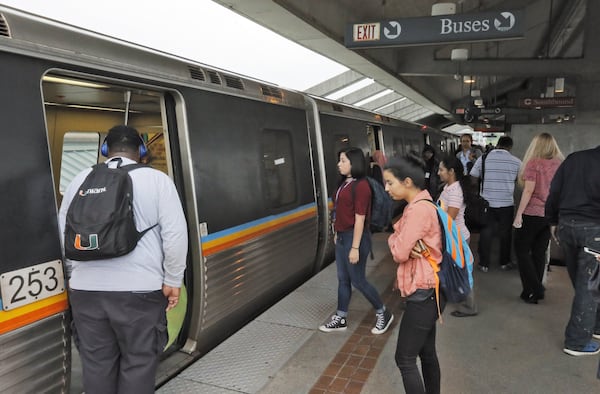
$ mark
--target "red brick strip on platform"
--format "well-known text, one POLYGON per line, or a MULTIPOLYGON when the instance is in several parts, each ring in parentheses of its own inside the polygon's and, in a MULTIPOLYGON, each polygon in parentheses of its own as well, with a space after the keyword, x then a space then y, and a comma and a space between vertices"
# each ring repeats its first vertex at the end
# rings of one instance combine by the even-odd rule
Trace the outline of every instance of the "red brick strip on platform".
MULTIPOLYGON (((401 299, 398 292, 392 292, 393 285, 391 285, 382 293, 382 298, 388 309, 394 313, 394 320, 392 324, 384 334, 377 335, 370 333, 376 321, 374 314, 369 312, 326 368, 310 391, 309 394, 326 394, 333 393, 356 394, 360 393, 370 374, 373 370, 382 351, 395 325, 400 321, 400 309, 401 299)), ((326 335, 336 335, 334 332, 326 335)))

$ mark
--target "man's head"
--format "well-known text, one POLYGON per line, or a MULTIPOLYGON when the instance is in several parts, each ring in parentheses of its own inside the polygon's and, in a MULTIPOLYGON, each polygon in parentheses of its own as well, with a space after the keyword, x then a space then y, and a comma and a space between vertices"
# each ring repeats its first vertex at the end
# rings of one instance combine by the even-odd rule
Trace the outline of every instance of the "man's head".
POLYGON ((110 129, 104 141, 102 149, 102 153, 109 157, 116 156, 123 156, 139 162, 141 158, 146 155, 146 148, 142 139, 136 129, 132 127, 124 125, 118 125, 110 129))
POLYGON ((509 151, 512 149, 513 145, 513 141, 511 137, 505 136, 503 136, 499 138, 496 148, 499 149, 503 149, 509 151))
POLYGON ((466 151, 467 150, 471 149, 472 141, 472 135, 470 134, 463 134, 461 137, 460 141, 461 143, 462 149, 466 151))

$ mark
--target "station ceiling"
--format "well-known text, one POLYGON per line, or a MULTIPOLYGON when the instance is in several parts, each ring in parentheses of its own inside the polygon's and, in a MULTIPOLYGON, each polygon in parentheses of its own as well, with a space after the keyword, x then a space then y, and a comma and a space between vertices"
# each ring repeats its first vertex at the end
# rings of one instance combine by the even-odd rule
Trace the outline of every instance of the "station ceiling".
POLYGON ((236 12, 312 50, 347 66, 350 70, 310 89, 309 93, 325 97, 367 77, 375 82, 335 99, 382 113, 440 128, 455 124, 467 124, 480 132, 509 131, 512 124, 562 122, 573 121, 582 112, 599 109, 600 101, 595 92, 600 85, 600 51, 594 47, 594 37, 600 37, 600 0, 459 0, 455 2, 455 16, 462 14, 475 16, 508 11, 518 13, 522 35, 517 38, 479 41, 419 43, 410 45, 352 48, 347 43, 349 26, 374 22, 399 21, 404 23, 405 18, 431 18, 435 0, 214 0, 236 12), (456 55, 456 49, 467 49, 468 57, 457 60, 456 55))

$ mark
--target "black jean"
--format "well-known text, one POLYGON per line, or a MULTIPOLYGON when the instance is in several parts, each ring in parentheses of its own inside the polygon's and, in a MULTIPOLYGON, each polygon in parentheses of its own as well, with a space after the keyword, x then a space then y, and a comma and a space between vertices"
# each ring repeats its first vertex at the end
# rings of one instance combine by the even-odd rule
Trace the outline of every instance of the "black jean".
MULTIPOLYGON (((411 394, 418 394, 422 393, 433 394, 440 394, 440 369, 435 345, 436 335, 436 323, 439 318, 435 294, 425 300, 419 302, 407 301, 399 331, 395 359, 402 375, 405 392, 411 394), (417 355, 421 359, 422 378, 416 363, 417 355)), ((445 298, 441 294, 440 307, 442 311, 445 306, 445 298)))
POLYGON ((493 208, 489 208, 486 225, 482 229, 480 233, 479 247, 480 265, 486 267, 490 266, 492 247, 492 243, 494 238, 494 234, 498 234, 500 238, 500 265, 507 265, 510 261, 512 242, 512 225, 514 213, 514 205, 509 207, 493 208))
POLYGON ((523 291, 523 295, 527 296, 532 294, 535 298, 541 298, 544 294, 544 288, 542 284, 546 260, 546 252, 550 238, 550 227, 545 217, 523 215, 523 223, 521 228, 515 230, 515 251, 517 256, 519 271, 522 283, 523 291))

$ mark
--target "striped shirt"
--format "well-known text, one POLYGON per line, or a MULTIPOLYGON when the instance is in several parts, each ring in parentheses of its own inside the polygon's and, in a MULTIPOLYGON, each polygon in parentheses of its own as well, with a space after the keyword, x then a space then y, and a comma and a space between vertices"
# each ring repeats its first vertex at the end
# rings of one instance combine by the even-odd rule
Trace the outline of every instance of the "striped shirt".
MULTIPOLYGON (((509 151, 502 149, 493 149, 487 156, 485 163, 485 169, 483 189, 481 194, 489 203, 491 208, 509 207, 514 205, 514 195, 515 184, 521 164, 521 160, 509 153, 509 151)), ((482 158, 479 158, 474 165, 470 173, 471 176, 479 178, 481 176, 482 158)))
POLYGON ((454 183, 445 185, 439 199, 443 204, 443 208, 447 211, 450 207, 459 209, 457 216, 454 220, 461 233, 462 238, 466 240, 470 239, 470 233, 465 223, 464 214, 466 206, 464 199, 463 191, 459 181, 455 181, 454 183))

